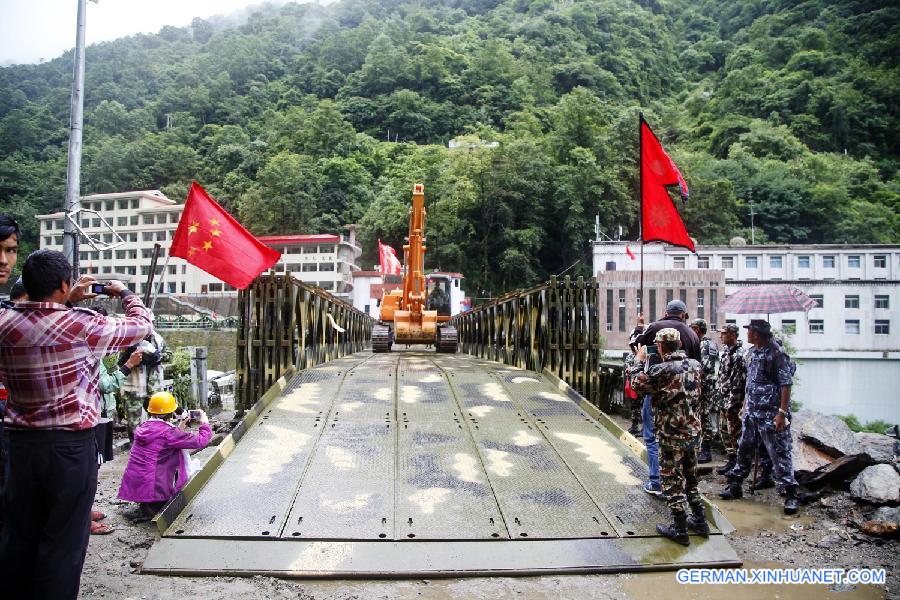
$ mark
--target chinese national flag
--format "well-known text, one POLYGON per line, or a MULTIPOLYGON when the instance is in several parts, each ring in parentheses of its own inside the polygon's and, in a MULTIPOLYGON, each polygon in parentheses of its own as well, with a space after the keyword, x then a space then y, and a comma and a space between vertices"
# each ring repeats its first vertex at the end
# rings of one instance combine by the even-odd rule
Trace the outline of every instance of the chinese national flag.
POLYGON ((400 275, 402 267, 395 250, 390 245, 384 245, 379 239, 379 252, 380 266, 382 275, 400 275))
POLYGON ((218 204, 208 194, 199 184, 193 181, 170 250, 170 256, 179 257, 238 289, 244 289, 257 276, 274 265, 282 255, 260 242, 218 204))
POLYGON ((695 251, 694 245, 676 208, 668 193, 667 186, 679 185, 682 197, 686 198, 688 193, 687 185, 677 167, 662 147, 655 135, 641 116, 640 122, 641 148, 642 239, 646 242, 657 241, 666 242, 695 251))

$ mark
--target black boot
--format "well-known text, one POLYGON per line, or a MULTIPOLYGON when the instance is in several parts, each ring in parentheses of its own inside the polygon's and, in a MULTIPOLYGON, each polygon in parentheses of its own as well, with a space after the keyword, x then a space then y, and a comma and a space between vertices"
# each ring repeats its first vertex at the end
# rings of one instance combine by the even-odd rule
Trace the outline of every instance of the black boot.
POLYGON ((757 481, 753 489, 756 490, 767 489, 774 488, 776 484, 774 479, 771 474, 766 474, 757 481))
POLYGON ((719 493, 720 498, 726 500, 739 499, 743 497, 742 488, 742 482, 735 480, 731 480, 725 490, 719 493))
POLYGON ((705 440, 701 444, 700 451, 697 457, 697 464, 704 464, 708 463, 712 461, 710 446, 710 442, 705 440))
POLYGON ((736 463, 737 458, 735 454, 728 455, 728 460, 726 464, 715 470, 720 475, 726 475, 732 470, 736 463))
POLYGON ((789 488, 786 492, 786 498, 784 504, 784 514, 789 515, 793 515, 797 513, 799 509, 799 502, 797 496, 797 492, 796 488, 789 488))
POLYGON ((669 525, 659 524, 655 527, 660 534, 669 539, 684 546, 690 546, 690 540, 687 531, 687 518, 684 512, 679 513, 673 513, 674 522, 669 525))
POLYGON ((705 507, 702 505, 696 507, 692 506, 692 514, 688 516, 686 521, 687 527, 704 537, 709 537, 710 533, 709 525, 706 518, 705 507))
POLYGON ((630 428, 628 429, 628 433, 634 435, 638 435, 641 431, 641 424, 639 420, 632 420, 630 428))

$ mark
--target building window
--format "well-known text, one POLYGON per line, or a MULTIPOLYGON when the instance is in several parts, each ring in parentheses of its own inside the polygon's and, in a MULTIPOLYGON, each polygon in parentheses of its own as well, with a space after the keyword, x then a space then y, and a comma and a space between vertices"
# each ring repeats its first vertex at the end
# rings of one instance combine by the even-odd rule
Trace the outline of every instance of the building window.
POLYGON ((845 295, 845 309, 859 309, 859 295, 845 295))
POLYGON ((209 292, 221 292, 223 291, 222 284, 220 283, 212 283, 210 284, 209 285, 209 292))
POLYGON ((655 318, 656 312, 656 289, 650 289, 649 292, 649 311, 648 315, 650 319, 655 318))
POLYGON ((154 237, 154 232, 150 232, 144 231, 146 232, 142 232, 142 240, 145 241, 153 241, 154 237))
POLYGON ((674 268, 677 269, 684 269, 686 265, 686 257, 680 256, 676 257, 674 257, 674 268))
POLYGON ((698 269, 706 269, 710 268, 710 258, 707 256, 698 256, 698 269))
POLYGON ((798 268, 810 268, 810 256, 797 256, 797 264, 798 268))
POLYGON ((319 271, 327 271, 331 272, 335 271, 335 263, 331 262, 324 262, 319 264, 319 271))
POLYGON ((873 258, 873 263, 875 268, 886 268, 887 264, 887 260, 886 255, 875 255, 873 258))
POLYGON ((824 320, 809 320, 809 334, 824 334, 824 320))
POLYGON ((851 255, 847 257, 848 263, 848 268, 860 268, 861 264, 861 257, 858 255, 851 255))
POLYGON ((642 303, 641 290, 639 289, 637 290, 636 291, 636 304, 638 313, 642 313, 642 303))
POLYGON ((790 319, 792 320, 784 319, 781 322, 781 327, 782 333, 787 334, 796 334, 796 320, 790 319))
POLYGON ((770 256, 769 258, 770 268, 777 269, 783 269, 783 256, 770 256))
POLYGON ((666 292, 666 302, 667 304, 673 300, 674 294, 674 290, 672 289, 667 289, 666 292))
POLYGON ((303 254, 315 254, 317 251, 317 246, 313 245, 305 245, 307 246, 303 246, 303 251, 302 249, 303 254))
POLYGON ((626 319, 626 294, 625 290, 619 290, 618 315, 618 329, 621 333, 625 331, 626 319))
POLYGON ((116 259, 121 260, 125 259, 126 257, 126 252, 123 250, 117 250, 116 253, 116 259))
POLYGON ((758 268, 758 256, 745 256, 745 267, 749 269, 754 269, 758 268))
POLYGON ((813 300, 817 302, 817 306, 813 308, 824 308, 824 298, 822 294, 812 294, 808 296, 813 300))
POLYGON ((680 289, 679 292, 679 297, 682 302, 686 304, 687 304, 687 290, 685 289, 680 289))
POLYGON ((712 289, 710 292, 710 318, 711 324, 713 329, 717 329, 718 324, 717 321, 717 314, 718 310, 717 301, 717 294, 718 290, 712 289))
POLYGON ((156 233, 156 241, 165 241, 167 238, 167 232, 165 231, 159 231, 157 232, 156 233))
POLYGON ((135 198, 131 199, 131 209, 135 209, 135 210, 139 208, 139 200, 138 198, 135 198))
POLYGON ((45 246, 49 246, 52 245, 52 236, 44 236, 44 244, 45 246))
POLYGON ((860 334, 860 320, 845 320, 845 333, 850 334, 860 334))
POLYGON ((128 209, 129 201, 127 200, 119 200, 118 203, 118 207, 120 210, 124 210, 128 209))
POLYGON ((128 217, 118 217, 117 220, 117 226, 124 227, 122 226, 127 226, 128 222, 128 217))
POLYGON ((319 252, 327 254, 328 253, 333 253, 336 251, 334 245, 321 245, 323 246, 319 246, 319 252))
POLYGON ((704 319, 705 317, 705 290, 697 290, 697 318, 704 319))
POLYGON ((313 272, 317 271, 317 263, 303 263, 302 268, 302 272, 313 272))
POLYGON ((109 266, 106 266, 102 267, 102 273, 105 274, 109 274, 112 272, 112 268, 109 266))
POLYGON ((111 250, 107 250, 103 252, 103 259, 107 260, 111 260, 113 257, 113 251, 111 250))
POLYGON ((613 331, 613 290, 609 289, 607 290, 606 307, 606 331, 613 331))
POLYGON ((823 268, 835 268, 835 257, 832 255, 822 256, 823 262, 823 268))
POLYGON ((92 221, 92 227, 100 227, 101 225, 101 219, 99 218, 93 218, 92 221))
POLYGON ((143 215, 143 224, 154 224, 154 215, 143 215))
POLYGON ((890 334, 890 320, 875 320, 875 334, 890 334))
POLYGON ((889 295, 875 295, 874 299, 875 309, 888 309, 890 306, 889 299, 889 295))
POLYGON ((730 269, 734 268, 734 256, 723 256, 721 259, 721 267, 724 269, 730 269))
POLYGON ((138 221, 139 217, 136 215, 132 215, 129 219, 129 225, 134 226, 138 225, 138 221))

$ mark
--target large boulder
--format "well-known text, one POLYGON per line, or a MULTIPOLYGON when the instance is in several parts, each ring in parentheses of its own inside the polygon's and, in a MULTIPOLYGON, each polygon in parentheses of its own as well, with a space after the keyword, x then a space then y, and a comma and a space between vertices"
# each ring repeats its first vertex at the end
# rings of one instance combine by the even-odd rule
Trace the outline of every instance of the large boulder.
POLYGON ((854 435, 862 446, 865 452, 877 463, 893 463, 896 455, 900 454, 900 442, 894 438, 883 434, 864 432, 859 432, 854 435))
POLYGON ((791 429, 792 445, 792 463, 796 476, 799 480, 803 480, 809 477, 819 469, 831 463, 834 459, 820 450, 814 447, 800 438, 799 432, 792 427, 791 429))
POLYGON ((850 485, 850 491, 854 498, 875 504, 896 503, 900 500, 900 476, 891 464, 878 464, 864 469, 850 485))
POLYGON ((864 452, 864 448, 853 433, 842 420, 834 416, 826 415, 812 411, 799 411, 793 415, 792 429, 794 429, 802 440, 812 445, 829 456, 836 458, 847 455, 860 454, 864 452))

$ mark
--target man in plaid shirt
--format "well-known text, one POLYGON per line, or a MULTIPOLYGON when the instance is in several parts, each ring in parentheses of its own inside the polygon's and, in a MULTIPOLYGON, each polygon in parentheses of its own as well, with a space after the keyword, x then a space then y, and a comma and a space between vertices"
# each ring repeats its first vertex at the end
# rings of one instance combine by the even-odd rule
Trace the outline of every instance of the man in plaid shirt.
POLYGON ((71 267, 62 252, 41 249, 27 257, 21 275, 30 300, 0 312, 0 379, 10 391, 5 422, 9 443, 9 477, 3 499, 7 520, 0 539, 0 580, 9 598, 76 598, 89 537, 90 513, 97 485, 97 450, 93 429, 99 420, 99 363, 103 356, 138 343, 152 331, 150 314, 139 298, 118 281, 109 282, 103 290, 109 296, 122 298, 126 318, 108 318, 90 310, 66 306, 88 295, 93 277, 83 277, 72 287, 71 267))

